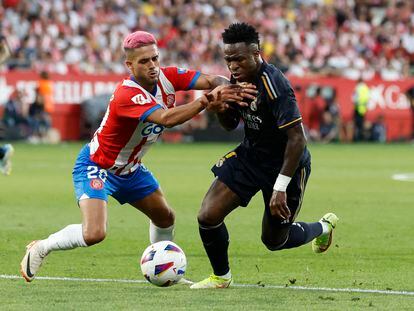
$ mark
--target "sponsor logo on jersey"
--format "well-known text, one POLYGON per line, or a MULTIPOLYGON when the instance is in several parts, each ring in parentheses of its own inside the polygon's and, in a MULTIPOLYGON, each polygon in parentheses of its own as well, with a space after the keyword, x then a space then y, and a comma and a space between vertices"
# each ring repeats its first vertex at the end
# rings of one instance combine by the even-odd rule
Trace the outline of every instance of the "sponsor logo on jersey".
POLYGON ((256 130, 260 130, 260 124, 264 122, 262 120, 259 116, 251 114, 247 111, 241 111, 242 119, 243 117, 244 121, 248 128, 256 130))
POLYGON ((152 123, 150 123, 144 127, 141 132, 141 135, 144 137, 148 136, 152 134, 158 135, 159 134, 164 130, 164 127, 160 125, 152 123))
POLYGON ((103 181, 98 178, 94 179, 93 178, 90 182, 91 189, 92 188, 96 190, 100 190, 103 189, 104 184, 103 181))
POLYGON ((138 94, 130 99, 130 100, 136 104, 143 105, 150 103, 151 103, 152 99, 150 98, 145 97, 143 94, 138 94))

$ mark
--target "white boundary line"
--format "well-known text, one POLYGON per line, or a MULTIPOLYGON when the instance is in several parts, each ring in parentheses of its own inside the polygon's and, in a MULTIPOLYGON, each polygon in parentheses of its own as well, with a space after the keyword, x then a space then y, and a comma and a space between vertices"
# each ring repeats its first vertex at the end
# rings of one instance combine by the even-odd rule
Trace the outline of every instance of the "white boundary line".
POLYGON ((414 173, 400 173, 398 174, 393 174, 392 177, 393 180, 402 181, 414 182, 414 173))
MULTIPOLYGON (((269 285, 247 284, 232 284, 232 287, 249 288, 279 289, 288 289, 306 291, 317 291, 334 292, 357 293, 369 293, 374 294, 395 295, 410 296, 414 296, 414 292, 412 291, 379 290, 373 289, 344 288, 337 288, 315 287, 293 286, 269 285)), ((143 284, 148 282, 144 280, 122 279, 106 279, 84 278, 62 277, 36 277, 36 280, 68 281, 79 282, 99 282, 122 283, 138 283, 143 284)), ((0 279, 21 279, 23 280, 21 276, 13 275, 8 275, 0 274, 0 279)))

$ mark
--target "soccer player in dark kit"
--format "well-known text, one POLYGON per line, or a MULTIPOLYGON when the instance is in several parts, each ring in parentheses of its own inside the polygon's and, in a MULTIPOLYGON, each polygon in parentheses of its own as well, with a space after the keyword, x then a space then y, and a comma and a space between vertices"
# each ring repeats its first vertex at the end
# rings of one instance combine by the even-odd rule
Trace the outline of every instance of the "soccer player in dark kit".
POLYGON ((251 198, 261 189, 265 207, 263 215, 261 239, 265 246, 272 251, 293 248, 312 242, 313 252, 320 253, 326 251, 331 244, 333 231, 339 218, 333 213, 327 213, 318 222, 308 223, 294 221, 300 210, 306 184, 311 171, 310 154, 306 147, 306 140, 302 124, 302 119, 292 87, 281 71, 261 59, 259 35, 255 28, 245 23, 236 23, 229 26, 222 34, 224 45, 224 58, 231 74, 231 83, 254 83, 259 93, 248 107, 232 107, 217 116, 222 126, 229 131, 236 128, 241 118, 244 122, 245 138, 238 147, 221 158, 211 170, 216 177, 204 198, 198 216, 200 236, 213 269, 213 275, 191 286, 192 289, 209 288, 225 288, 231 285, 232 279, 228 258, 229 235, 223 219, 238 206, 247 206, 251 198))

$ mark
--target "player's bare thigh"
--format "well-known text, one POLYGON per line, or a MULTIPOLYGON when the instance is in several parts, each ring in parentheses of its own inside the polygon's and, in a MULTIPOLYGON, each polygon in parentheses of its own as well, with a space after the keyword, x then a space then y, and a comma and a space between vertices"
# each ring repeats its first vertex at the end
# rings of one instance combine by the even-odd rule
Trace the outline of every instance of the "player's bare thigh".
POLYGON ((159 188, 149 195, 144 198, 130 204, 142 212, 149 217, 156 226, 161 228, 165 228, 169 227, 174 224, 175 218, 175 212, 169 206, 161 189, 159 188))
POLYGON ((221 223, 228 214, 240 205, 240 198, 225 184, 216 178, 211 185, 203 200, 201 208, 198 215, 198 220, 200 224, 209 225, 216 225, 221 223))
POLYGON ((99 199, 84 199, 79 201, 79 205, 81 212, 82 216, 82 220, 83 236, 85 241, 87 245, 92 245, 98 243, 104 239, 106 235, 107 221, 107 205, 106 201, 99 199))

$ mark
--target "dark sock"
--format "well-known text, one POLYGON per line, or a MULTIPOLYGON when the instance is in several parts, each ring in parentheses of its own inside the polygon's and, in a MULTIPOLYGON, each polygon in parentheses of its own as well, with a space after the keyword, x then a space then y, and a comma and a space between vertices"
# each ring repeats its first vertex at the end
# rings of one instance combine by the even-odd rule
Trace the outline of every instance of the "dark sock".
POLYGON ((289 236, 287 241, 281 249, 294 248, 305 244, 311 241, 322 233, 322 225, 318 222, 310 223, 298 222, 294 222, 290 228, 289 236))
POLYGON ((215 275, 221 276, 229 272, 228 252, 229 240, 229 235, 226 227, 223 221, 223 223, 217 227, 210 227, 199 224, 199 232, 205 249, 208 256, 213 269, 215 275))

